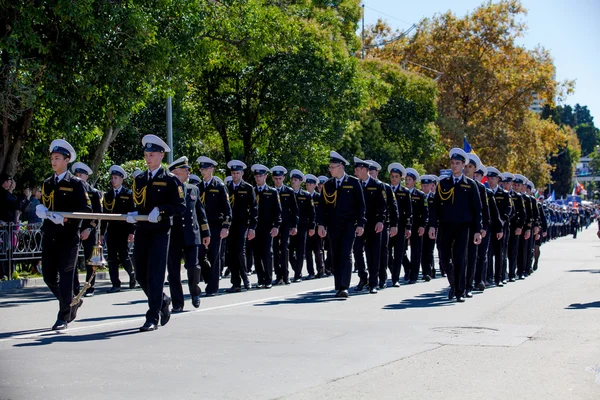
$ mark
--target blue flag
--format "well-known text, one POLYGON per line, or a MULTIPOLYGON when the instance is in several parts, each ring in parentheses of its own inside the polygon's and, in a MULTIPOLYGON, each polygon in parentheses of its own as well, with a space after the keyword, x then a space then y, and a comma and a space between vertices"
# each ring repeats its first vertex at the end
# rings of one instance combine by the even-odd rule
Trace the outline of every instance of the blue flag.
POLYGON ((464 136, 463 139, 464 145, 463 143, 464 151, 467 153, 474 153, 472 149, 472 148, 468 142, 466 138, 466 136, 464 136))
POLYGON ((552 190, 551 197, 550 201, 554 203, 555 202, 556 202, 555 190, 552 190))

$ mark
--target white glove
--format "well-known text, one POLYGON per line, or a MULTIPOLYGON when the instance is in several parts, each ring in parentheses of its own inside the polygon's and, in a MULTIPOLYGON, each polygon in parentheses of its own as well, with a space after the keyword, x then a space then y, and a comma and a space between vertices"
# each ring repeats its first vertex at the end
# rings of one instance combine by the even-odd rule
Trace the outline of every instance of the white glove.
POLYGON ((44 219, 48 218, 47 211, 48 213, 48 208, 47 208, 42 204, 40 204, 36 206, 36 214, 39 218, 44 219))
POLYGON ((59 224, 64 226, 64 217, 58 214, 54 213, 49 213, 48 215, 47 213, 47 218, 55 224, 59 224))
POLYGON ((138 215, 138 214, 137 210, 136 212, 128 212, 127 215, 126 222, 127 222, 131 224, 137 223, 134 217, 138 215))
POLYGON ((158 207, 155 207, 150 213, 148 216, 148 221, 152 223, 158 223, 158 218, 160 214, 158 207))

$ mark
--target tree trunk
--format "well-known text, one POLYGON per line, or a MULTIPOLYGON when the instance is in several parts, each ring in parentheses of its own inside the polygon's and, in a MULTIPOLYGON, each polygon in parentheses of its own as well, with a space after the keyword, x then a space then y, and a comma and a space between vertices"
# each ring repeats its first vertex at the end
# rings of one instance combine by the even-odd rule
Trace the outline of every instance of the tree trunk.
POLYGON ((93 184, 97 181, 98 177, 97 173, 99 168, 106 153, 110 145, 115 139, 122 129, 122 127, 113 127, 111 124, 105 127, 103 136, 99 144, 96 148, 92 158, 89 166, 93 172, 93 184))
POLYGON ((14 129, 10 129, 10 121, 6 117, 3 121, 3 142, 2 157, 0 160, 0 165, 3 172, 13 176, 16 172, 18 167, 18 160, 23 144, 27 138, 29 129, 33 118, 33 109, 30 109, 24 112, 23 116, 19 118, 17 124, 11 124, 14 129))

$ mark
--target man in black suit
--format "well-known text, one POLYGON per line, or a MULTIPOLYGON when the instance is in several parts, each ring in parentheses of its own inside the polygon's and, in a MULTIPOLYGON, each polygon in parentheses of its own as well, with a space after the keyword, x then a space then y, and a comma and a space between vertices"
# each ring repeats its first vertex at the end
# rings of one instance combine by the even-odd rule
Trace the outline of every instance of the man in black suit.
MULTIPOLYGON (((316 232, 311 237, 311 235, 307 238, 306 251, 306 260, 309 276, 314 276, 317 278, 322 278, 325 276, 324 255, 324 240, 316 232)), ((319 180, 315 175, 307 174, 305 177, 307 191, 315 208, 315 220, 321 194, 316 190, 319 180)))
POLYGON ((396 199, 399 214, 398 229, 398 235, 390 239, 389 260, 389 267, 391 274, 393 287, 401 287, 399 283, 402 263, 406 248, 407 239, 411 238, 412 230, 412 203, 409 190, 401 185, 402 178, 406 175, 406 169, 399 163, 394 162, 388 166, 388 172, 390 176, 390 183, 396 199))
POLYGON ((254 261, 258 279, 257 289, 269 289, 272 287, 273 265, 273 238, 278 235, 281 222, 281 205, 278 192, 274 188, 270 187, 266 184, 266 175, 270 171, 266 166, 259 164, 254 164, 251 168, 255 175, 255 180, 256 184, 255 191, 258 207, 258 218, 255 237, 252 241, 254 261))
POLYGON ((64 140, 60 139, 52 141, 49 151, 51 163, 54 174, 45 180, 42 187, 42 203, 36 207, 36 215, 44 221, 42 227, 42 274, 45 282, 59 302, 59 309, 56 321, 51 330, 65 330, 70 322, 76 318, 77 312, 82 302, 72 307, 73 291, 73 281, 80 240, 81 229, 85 230, 89 227, 89 222, 71 218, 67 219, 56 213, 61 211, 70 212, 91 212, 91 203, 84 183, 68 171, 68 164, 76 159, 76 153, 72 146, 64 140))
POLYGON ((478 246, 481 241, 482 220, 481 211, 482 206, 477 185, 473 180, 463 175, 463 168, 469 156, 460 148, 453 148, 450 153, 452 175, 439 181, 434 199, 434 204, 430 211, 430 221, 429 238, 436 239, 436 228, 439 228, 440 263, 447 274, 450 286, 448 299, 456 298, 458 302, 464 302, 466 283, 466 253, 471 231, 473 231, 473 243, 478 246))
MULTIPOLYGON (((290 172, 291 184, 295 195, 298 208, 298 227, 296 235, 291 237, 289 255, 291 265, 294 272, 293 282, 300 282, 302 279, 302 272, 306 250, 306 245, 307 237, 311 237, 315 235, 315 208, 313 204, 312 198, 309 193, 301 188, 301 184, 304 180, 304 174, 300 171, 295 169, 290 172)), ((315 275, 309 273, 306 279, 312 279, 315 275)))
POLYGON ((176 177, 164 169, 161 165, 165 152, 170 151, 168 145, 161 139, 154 135, 145 135, 142 140, 144 147, 144 157, 148 170, 135 178, 132 189, 136 211, 128 218, 128 222, 135 222, 134 217, 135 213, 148 216, 148 222, 137 222, 134 243, 134 255, 137 279, 148 299, 148 310, 146 314, 146 321, 140 330, 144 332, 157 330, 160 317, 160 324, 164 326, 170 319, 171 298, 163 292, 168 255, 169 235, 172 224, 173 216, 184 214, 186 210, 186 205, 182 185, 176 177))
POLYGON ((228 183, 227 188, 230 195, 230 200, 232 211, 232 219, 227 248, 227 263, 231 273, 231 281, 232 287, 226 290, 229 292, 240 292, 242 284, 246 290, 250 290, 250 284, 247 273, 248 269, 247 262, 247 241, 253 240, 255 236, 258 216, 258 205, 256 199, 256 195, 253 186, 243 180, 243 173, 247 166, 242 162, 238 160, 232 160, 227 165, 231 172, 232 181, 228 183))
POLYGON ((321 238, 329 237, 330 256, 334 274, 336 297, 349 298, 348 289, 350 285, 352 270, 351 254, 355 238, 363 235, 366 221, 365 214, 365 202, 361 184, 358 179, 345 174, 345 165, 350 164, 338 153, 332 150, 330 157, 329 170, 332 178, 325 182, 323 186, 319 204, 317 217, 318 233, 321 238))
MULTIPOLYGON (((107 249, 109 274, 112 286, 107 293, 121 292, 121 282, 119 276, 119 265, 122 265, 129 276, 129 289, 135 288, 136 281, 132 261, 129 252, 129 243, 134 242, 135 225, 120 221, 107 221, 101 227, 102 233, 106 232, 106 243, 107 249)), ((135 212, 135 206, 132 191, 122 185, 124 180, 128 175, 123 168, 117 165, 112 165, 109 170, 112 189, 105 193, 103 203, 105 213, 114 214, 126 214, 135 212)))
POLYGON ((186 156, 178 159, 168 166, 169 171, 174 174, 183 185, 183 189, 186 205, 185 213, 173 216, 173 224, 171 231, 169 245, 168 272, 168 278, 173 307, 172 312, 177 313, 183 311, 184 303, 184 298, 181 280, 181 262, 183 254, 184 264, 187 274, 189 291, 192 298, 192 305, 197 309, 200 305, 200 298, 201 290, 199 286, 200 270, 198 263, 198 252, 201 245, 205 248, 209 246, 211 238, 207 218, 201 201, 198 186, 187 183, 190 173, 190 167, 186 156))
MULTIPOLYGON (((409 262, 405 262, 405 282, 408 278, 408 283, 413 284, 417 282, 421 264, 423 237, 425 233, 425 228, 428 224, 428 213, 427 202, 425 198, 425 194, 420 190, 416 189, 416 182, 420 180, 420 176, 414 168, 407 168, 405 180, 406 188, 410 195, 412 210, 412 230, 410 238, 410 246, 411 250, 409 262)), ((423 272, 423 278, 426 282, 431 280, 430 275, 423 272)))

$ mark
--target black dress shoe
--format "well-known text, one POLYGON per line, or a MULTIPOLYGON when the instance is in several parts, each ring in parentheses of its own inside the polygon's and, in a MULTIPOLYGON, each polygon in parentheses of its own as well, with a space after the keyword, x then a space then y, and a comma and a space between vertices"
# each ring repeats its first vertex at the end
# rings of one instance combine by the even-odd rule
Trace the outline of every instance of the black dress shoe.
POLYGON ((385 282, 380 282, 379 285, 379 289, 382 290, 386 288, 387 287, 387 283, 385 282))
POLYGON ((247 282, 244 282, 244 287, 246 290, 250 290, 251 286, 251 285, 249 281, 245 281, 247 282))
POLYGON ((139 328, 141 332, 154 331, 158 329, 158 325, 153 323, 149 321, 146 321, 143 326, 139 328))
POLYGON ((377 288, 376 287, 372 287, 371 289, 370 287, 369 293, 372 294, 377 294, 378 292, 377 288))
POLYGON ((225 292, 230 293, 237 293, 241 292, 241 288, 239 287, 232 287, 230 288, 225 290, 225 292))
POLYGON ((482 282, 480 282, 477 286, 477 290, 482 291, 486 290, 485 289, 485 284, 482 282))
POLYGON ((199 308, 201 300, 200 301, 200 296, 192 296, 192 303, 193 307, 198 308, 199 308))
POLYGON ((183 312, 183 307, 173 307, 173 310, 172 308, 171 313, 179 313, 183 312))
POLYGON ((466 293, 466 297, 468 298, 472 298, 473 296, 472 291, 467 291, 466 293))
POLYGON ((411 284, 415 284, 417 281, 415 280, 411 280, 407 283, 411 284))
POLYGON ((424 281, 428 282, 431 281, 431 277, 428 275, 424 275, 423 277, 424 281))
POLYGON ((457 302, 465 302, 465 298, 462 296, 457 296, 457 302))
POLYGON ((285 280, 284 284, 286 285, 290 285, 291 283, 292 282, 288 279, 286 280, 285 280))
POLYGON ((263 284, 257 284, 257 289, 264 289, 265 287, 265 285, 263 284))
POLYGON ((314 274, 310 274, 304 279, 309 280, 315 279, 314 278, 314 274))
POLYGON ((114 293, 121 292, 121 288, 119 287, 113 287, 115 286, 111 287, 108 291, 108 293, 114 293))
POLYGON ((441 275, 442 277, 446 277, 447 276, 445 272, 442 272, 441 275))
POLYGON ((318 272, 316 276, 315 277, 316 279, 320 279, 326 276, 325 275, 323 272, 318 272))
POLYGON ((343 290, 339 290, 336 295, 336 297, 343 298, 347 298, 349 297, 348 290, 344 289, 343 290))
POLYGON ((94 296, 94 292, 86 292, 84 295, 84 297, 92 297, 94 296))
POLYGON ((81 298, 79 302, 77 305, 73 306, 70 307, 71 310, 69 318, 67 320, 68 324, 69 323, 76 319, 78 309, 83 305, 83 301, 81 298))
POLYGON ((205 295, 205 297, 212 297, 216 296, 216 293, 208 292, 206 292, 205 295))
POLYGON ((160 323, 162 326, 166 325, 169 321, 171 316, 170 307, 172 302, 170 297, 167 297, 167 299, 163 301, 162 310, 161 308, 160 315, 160 323))
POLYGON ((360 279, 358 285, 353 289, 356 291, 362 291, 367 283, 366 280, 360 279))
POLYGON ((55 331, 57 331, 66 330, 68 326, 67 322, 63 320, 59 319, 57 319, 55 323, 52 327, 51 329, 55 331))
POLYGON ((271 289, 272 288, 272 284, 268 283, 270 284, 265 285, 265 289, 271 289))
POLYGON ((392 286, 397 288, 400 287, 400 283, 398 282, 394 282, 392 285, 392 286))
POLYGON ((295 277, 293 280, 294 283, 297 283, 302 282, 302 278, 299 277, 295 277))
POLYGON ((501 287, 505 286, 504 285, 501 281, 497 282, 496 281, 496 286, 501 287))
POLYGON ((450 300, 454 298, 455 294, 454 289, 452 287, 449 289, 448 296, 448 300, 450 300))
POLYGON ((508 282, 515 282, 517 281, 513 278, 510 278, 508 282))
POLYGON ((277 279, 276 283, 274 284, 279 285, 283 285, 284 283, 283 279, 277 279))

